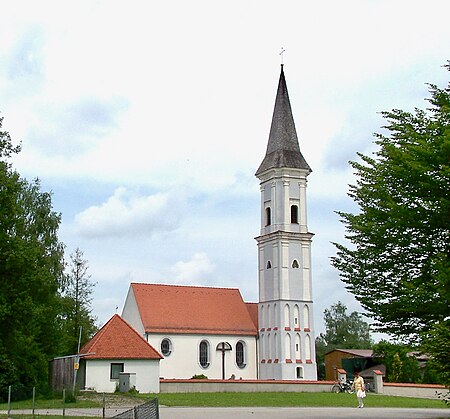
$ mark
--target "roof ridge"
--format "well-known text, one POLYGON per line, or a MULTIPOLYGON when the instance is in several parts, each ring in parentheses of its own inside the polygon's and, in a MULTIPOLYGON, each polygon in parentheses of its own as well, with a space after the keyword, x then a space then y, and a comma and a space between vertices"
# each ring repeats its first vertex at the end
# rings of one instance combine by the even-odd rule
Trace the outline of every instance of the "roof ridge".
POLYGON ((135 282, 131 282, 131 285, 142 285, 157 286, 168 287, 175 288, 173 287, 186 288, 207 289, 229 290, 239 291, 240 292, 239 288, 235 287, 225 287, 211 286, 193 285, 189 285, 158 283, 153 283, 135 282))

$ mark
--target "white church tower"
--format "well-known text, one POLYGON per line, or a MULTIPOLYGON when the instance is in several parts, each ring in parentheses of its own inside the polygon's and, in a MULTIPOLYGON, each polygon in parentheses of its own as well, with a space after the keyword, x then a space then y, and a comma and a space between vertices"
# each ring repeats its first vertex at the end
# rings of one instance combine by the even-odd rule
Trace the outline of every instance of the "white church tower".
POLYGON ((308 231, 306 197, 307 178, 311 170, 300 151, 282 64, 266 155, 255 175, 260 180, 261 198, 261 231, 258 237, 259 295, 258 315, 259 319, 259 379, 300 380, 317 380, 316 370, 313 319, 313 308, 311 282, 311 242, 313 234, 308 231))

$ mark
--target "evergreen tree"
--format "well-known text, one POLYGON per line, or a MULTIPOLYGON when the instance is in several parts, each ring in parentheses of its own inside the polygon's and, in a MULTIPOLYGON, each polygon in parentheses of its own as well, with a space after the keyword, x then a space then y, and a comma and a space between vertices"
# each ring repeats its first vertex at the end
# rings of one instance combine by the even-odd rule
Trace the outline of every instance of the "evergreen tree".
POLYGON ((81 346, 83 346, 97 330, 96 324, 96 319, 92 314, 91 301, 92 303, 92 293, 96 283, 91 282, 91 277, 88 273, 88 261, 84 259, 84 254, 78 247, 70 256, 70 272, 66 275, 62 291, 62 306, 61 327, 65 338, 61 351, 65 354, 74 354, 78 352, 78 344, 80 336, 80 327, 81 329, 81 346))

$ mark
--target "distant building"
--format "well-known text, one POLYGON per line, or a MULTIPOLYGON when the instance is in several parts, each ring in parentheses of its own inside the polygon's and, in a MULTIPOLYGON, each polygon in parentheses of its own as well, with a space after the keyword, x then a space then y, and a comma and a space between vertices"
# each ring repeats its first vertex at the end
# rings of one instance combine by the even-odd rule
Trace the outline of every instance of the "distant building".
MULTIPOLYGON (((355 370, 361 372, 375 365, 372 359, 373 351, 368 349, 335 349, 325 353, 325 380, 337 380, 337 369, 345 369, 348 378, 353 378, 353 374, 355 370)), ((370 371, 371 377, 373 375, 370 371)), ((384 366, 383 371, 384 373, 384 366)))

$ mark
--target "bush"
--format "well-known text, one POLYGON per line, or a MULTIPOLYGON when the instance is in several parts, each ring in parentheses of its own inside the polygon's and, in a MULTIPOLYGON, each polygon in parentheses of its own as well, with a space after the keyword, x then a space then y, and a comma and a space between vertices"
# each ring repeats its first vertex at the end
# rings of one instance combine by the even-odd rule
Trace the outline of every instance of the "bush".
POLYGON ((203 374, 199 374, 192 376, 191 379, 208 379, 208 377, 203 374))

